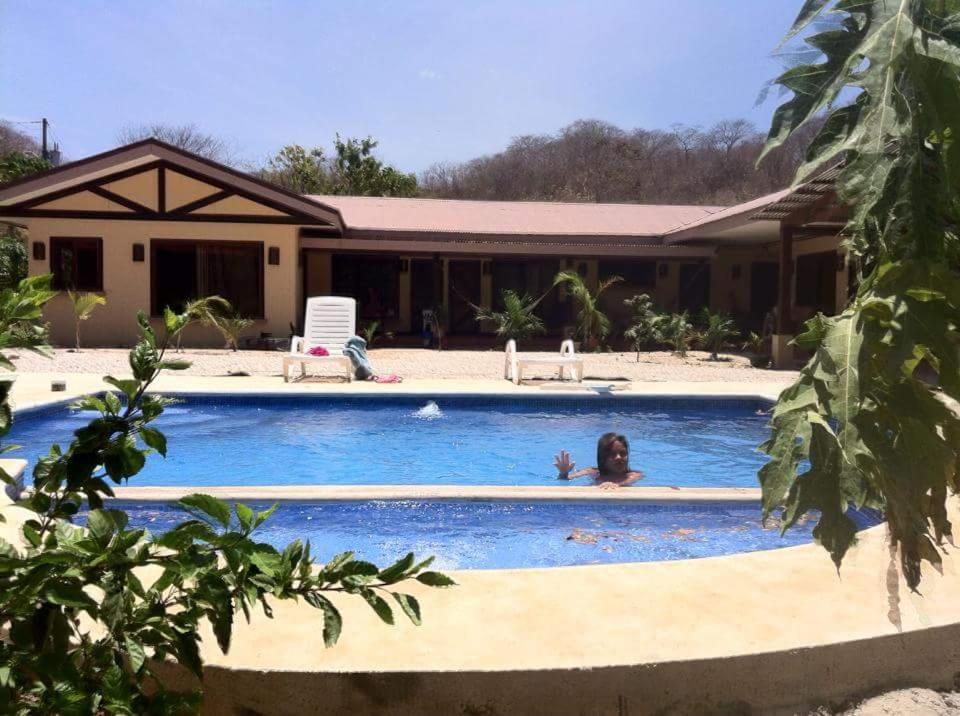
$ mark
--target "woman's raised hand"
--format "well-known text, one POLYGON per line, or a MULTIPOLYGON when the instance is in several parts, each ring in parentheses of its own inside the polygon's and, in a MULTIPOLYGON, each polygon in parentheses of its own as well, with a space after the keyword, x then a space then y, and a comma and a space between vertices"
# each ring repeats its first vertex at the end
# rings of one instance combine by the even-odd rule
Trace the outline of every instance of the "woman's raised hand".
POLYGON ((567 451, 561 450, 559 454, 555 458, 554 464, 558 471, 558 479, 569 479, 568 476, 571 470, 575 467, 575 463, 571 459, 569 454, 567 451))

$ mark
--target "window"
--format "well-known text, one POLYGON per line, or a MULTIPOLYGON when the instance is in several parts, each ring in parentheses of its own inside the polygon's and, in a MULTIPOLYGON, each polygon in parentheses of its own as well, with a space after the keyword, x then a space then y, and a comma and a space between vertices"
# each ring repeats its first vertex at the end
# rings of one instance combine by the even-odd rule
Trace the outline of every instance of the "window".
POLYGON ((167 306, 176 311, 181 310, 186 302, 198 298, 216 295, 228 300, 240 315, 250 318, 262 318, 264 314, 263 291, 263 245, 259 242, 197 242, 181 240, 152 240, 151 245, 152 313, 159 316, 167 306))
POLYGON ((82 237, 50 237, 50 264, 53 277, 53 288, 58 290, 103 291, 102 270, 102 239, 82 237))
POLYGON ((333 292, 336 295, 356 298, 358 304, 360 317, 367 320, 394 318, 399 314, 399 290, 400 258, 366 255, 334 254, 332 258, 333 292))

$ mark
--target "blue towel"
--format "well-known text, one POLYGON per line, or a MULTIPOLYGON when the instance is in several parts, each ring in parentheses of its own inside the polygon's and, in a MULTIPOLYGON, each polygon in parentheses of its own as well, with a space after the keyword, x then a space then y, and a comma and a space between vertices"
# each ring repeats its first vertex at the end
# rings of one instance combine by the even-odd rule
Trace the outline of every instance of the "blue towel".
POLYGON ((353 336, 345 342, 343 350, 344 355, 348 356, 354 368, 355 378, 362 380, 366 380, 374 374, 366 353, 366 341, 362 338, 358 336, 353 336))

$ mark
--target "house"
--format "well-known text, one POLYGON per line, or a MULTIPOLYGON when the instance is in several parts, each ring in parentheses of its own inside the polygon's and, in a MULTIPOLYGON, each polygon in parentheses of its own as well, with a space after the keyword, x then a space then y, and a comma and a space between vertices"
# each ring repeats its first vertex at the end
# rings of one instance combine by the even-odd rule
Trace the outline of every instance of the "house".
MULTIPOLYGON (((829 172, 809 183, 732 207, 479 201, 299 195, 151 138, 68 164, 0 188, 0 220, 27 229, 30 274, 52 273, 56 288, 103 292, 108 300, 84 328, 89 345, 130 345, 137 336, 135 313, 140 308, 154 316, 189 299, 216 293, 230 300, 240 313, 255 320, 255 331, 282 337, 299 324, 306 295, 335 294, 357 297, 361 323, 375 320, 401 336, 419 336, 423 311, 444 304, 451 340, 465 343, 487 329, 475 320, 472 305, 495 306, 503 288, 539 295, 549 289, 558 270, 576 270, 592 284, 615 274, 625 279, 606 294, 604 306, 615 319, 626 319, 623 298, 646 292, 665 310, 696 310, 705 305, 734 314, 742 324, 759 328, 766 314, 777 305, 791 306, 777 315, 778 357, 786 363, 785 342, 796 322, 818 310, 832 312, 844 306, 848 288, 848 269, 837 237, 846 213, 836 204, 829 172)), ((546 296, 540 308, 549 331, 559 334, 572 318, 571 301, 559 289, 546 296)), ((69 302, 59 296, 46 309, 54 343, 70 344, 73 330, 69 302)))

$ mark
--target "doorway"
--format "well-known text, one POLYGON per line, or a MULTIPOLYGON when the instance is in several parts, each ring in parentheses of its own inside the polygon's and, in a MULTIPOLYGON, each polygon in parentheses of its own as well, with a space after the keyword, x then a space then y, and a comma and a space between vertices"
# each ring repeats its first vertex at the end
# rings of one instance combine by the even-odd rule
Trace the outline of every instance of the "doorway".
POLYGON ((751 264, 750 285, 750 313, 753 320, 761 323, 766 315, 770 311, 777 305, 779 284, 779 264, 775 262, 755 262, 751 264))
POLYGON ((448 295, 449 317, 449 334, 466 335, 471 335, 479 333, 480 324, 476 319, 476 314, 473 305, 481 305, 481 262, 477 260, 450 260, 448 264, 449 288, 448 295))
POLYGON ((423 330, 423 311, 435 308, 439 301, 434 298, 434 261, 430 259, 411 259, 410 264, 411 298, 411 329, 414 334, 420 334, 423 330))
POLYGON ((709 306, 710 290, 710 265, 705 262, 693 264, 681 264, 679 271, 679 311, 689 311, 692 315, 699 311, 705 306, 709 306))

